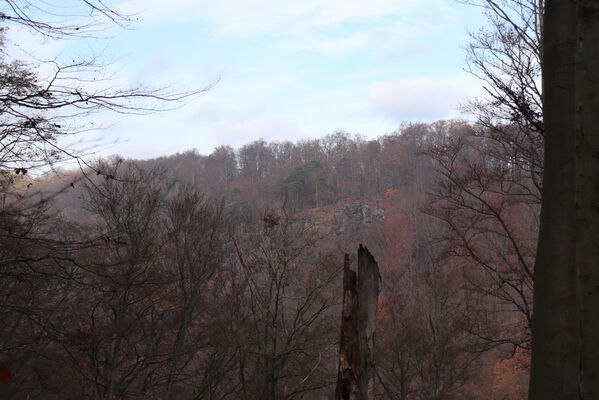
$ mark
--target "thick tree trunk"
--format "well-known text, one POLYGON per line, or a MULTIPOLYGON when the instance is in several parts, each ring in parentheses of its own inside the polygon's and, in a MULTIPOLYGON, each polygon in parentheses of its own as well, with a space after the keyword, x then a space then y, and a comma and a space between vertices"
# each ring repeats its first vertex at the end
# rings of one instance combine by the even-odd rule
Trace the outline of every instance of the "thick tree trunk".
POLYGON ((575 159, 575 92, 574 88, 576 43, 576 0, 546 0, 543 39, 543 69, 545 144, 545 155, 540 229, 535 268, 531 374, 529 400, 578 399, 579 338, 577 297, 576 290, 577 284, 575 260, 575 224, 576 212, 574 207, 575 159))
POLYGON ((359 345, 359 340, 357 326, 358 307, 357 282, 357 277, 355 272, 350 270, 349 255, 345 253, 343 284, 343 303, 338 375, 335 400, 359 400, 359 389, 357 377, 360 370, 359 345))
POLYGON ((581 372, 580 383, 581 399, 599 399, 599 2, 595 0, 578 0, 578 38, 576 58, 576 109, 577 115, 576 148, 576 259, 579 286, 581 329, 581 372))
POLYGON ((375 365, 374 356, 374 338, 379 289, 379 272, 377 263, 367 249, 360 244, 358 252, 358 274, 350 270, 349 261, 349 255, 345 255, 343 288, 344 292, 343 303, 343 315, 341 331, 338 377, 335 400, 374 400, 375 365))
POLYGON ((378 303, 380 274, 377 263, 366 247, 360 245, 358 252, 358 323, 360 358, 361 372, 358 376, 360 389, 364 400, 374 400, 375 362, 374 346, 375 334, 376 311, 378 303))

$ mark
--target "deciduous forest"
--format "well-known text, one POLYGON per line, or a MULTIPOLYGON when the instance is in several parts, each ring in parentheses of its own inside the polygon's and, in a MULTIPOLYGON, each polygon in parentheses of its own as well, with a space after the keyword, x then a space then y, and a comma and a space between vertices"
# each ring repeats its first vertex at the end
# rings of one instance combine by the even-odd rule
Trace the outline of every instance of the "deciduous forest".
MULTIPOLYGON (((175 108, 201 93, 209 96, 211 85, 185 92, 159 88, 105 89, 88 79, 95 60, 50 65, 50 78, 45 79, 30 62, 15 60, 0 46, 0 399, 190 399, 201 400, 382 399, 412 400, 595 399, 599 389, 597 306, 599 209, 597 184, 599 123, 597 109, 599 34, 597 3, 589 0, 467 0, 487 17, 487 27, 473 34, 466 50, 468 71, 485 86, 487 96, 462 105, 469 118, 403 123, 393 132, 371 138, 343 131, 312 139, 281 141, 254 140, 237 148, 223 144, 207 154, 192 150, 155 158, 91 157, 71 151, 61 140, 87 131, 87 120, 98 113, 147 114, 175 108), (342 346, 354 352, 346 337, 348 270, 358 271, 358 246, 371 252, 379 268, 373 332, 369 337, 372 386, 351 395, 340 390, 342 346)), ((97 23, 125 24, 130 18, 95 0, 80 2, 85 12, 98 18, 89 21, 55 18, 53 4, 24 0, 3 0, 0 20, 52 37, 80 38, 96 33, 97 23)), ((367 286, 358 277, 357 292, 367 286)))

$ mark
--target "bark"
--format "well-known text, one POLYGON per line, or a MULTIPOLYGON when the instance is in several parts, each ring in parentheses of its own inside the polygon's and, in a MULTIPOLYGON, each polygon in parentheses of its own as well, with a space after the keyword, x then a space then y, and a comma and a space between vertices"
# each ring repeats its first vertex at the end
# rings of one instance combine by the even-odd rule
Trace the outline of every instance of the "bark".
POLYGON ((576 256, 580 305, 581 348, 580 394, 581 399, 599 399, 599 312, 599 231, 599 72, 598 68, 599 58, 599 2, 595 0, 578 0, 578 40, 576 56, 576 115, 577 119, 576 134, 576 256))
POLYGON ((367 249, 360 244, 358 252, 358 274, 350 270, 349 255, 345 254, 343 288, 344 292, 343 305, 343 316, 341 330, 338 376, 335 399, 340 400, 374 400, 374 382, 376 374, 374 356, 374 337, 380 277, 377 263, 367 249))
POLYGON ((376 312, 378 303, 380 275, 377 263, 366 247, 360 246, 358 252, 358 322, 359 340, 361 372, 358 376, 360 389, 364 400, 374 400, 375 361, 374 350, 376 312))
POLYGON ((575 234, 574 182, 575 178, 574 153, 575 108, 574 59, 576 52, 576 0, 547 0, 545 11, 543 41, 543 67, 545 144, 541 218, 535 270, 531 374, 529 400, 578 399, 578 369, 579 365, 577 297, 576 293, 575 234))
POLYGON ((359 349, 357 325, 358 308, 357 283, 357 277, 355 272, 350 270, 349 255, 345 253, 343 284, 343 304, 338 375, 335 400, 350 400, 359 399, 359 388, 357 379, 360 369, 359 349))

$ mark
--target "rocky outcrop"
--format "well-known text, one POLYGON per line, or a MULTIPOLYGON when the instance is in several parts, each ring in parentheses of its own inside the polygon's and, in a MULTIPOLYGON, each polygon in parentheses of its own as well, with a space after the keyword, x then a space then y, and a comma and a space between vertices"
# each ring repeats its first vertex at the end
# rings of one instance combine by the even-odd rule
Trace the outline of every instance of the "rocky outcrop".
POLYGON ((383 208, 371 203, 356 203, 336 210, 333 217, 331 231, 337 235, 348 234, 353 236, 355 235, 359 235, 367 230, 371 227, 381 222, 385 219, 385 212, 383 208))

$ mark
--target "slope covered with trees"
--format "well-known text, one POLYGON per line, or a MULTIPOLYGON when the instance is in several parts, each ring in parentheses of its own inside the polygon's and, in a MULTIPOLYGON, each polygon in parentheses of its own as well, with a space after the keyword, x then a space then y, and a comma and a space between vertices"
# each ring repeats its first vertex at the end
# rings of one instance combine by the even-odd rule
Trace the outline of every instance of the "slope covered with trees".
MULTIPOLYGON (((488 98, 468 104, 477 122, 449 121, 404 124, 395 132, 371 140, 341 132, 295 143, 258 140, 236 149, 222 145, 207 156, 191 151, 150 160, 125 160, 119 157, 89 162, 59 145, 61 138, 87 129, 81 123, 91 112, 105 110, 135 114, 158 110, 144 100, 177 101, 199 92, 103 91, 94 86, 78 87, 91 64, 86 60, 72 65, 52 64, 54 73, 45 82, 29 65, 0 54, 0 133, 0 377, 0 397, 8 399, 325 399, 334 394, 341 318, 343 253, 353 254, 359 242, 367 245, 380 265, 381 282, 376 323, 374 397, 392 399, 525 399, 529 370, 532 366, 530 398, 594 398, 597 392, 596 365, 596 179, 596 89, 596 6, 585 0, 548 2, 533 0, 466 0, 483 8, 491 23, 475 35, 468 50, 470 71, 487 83, 488 98), (50 169, 64 159, 80 161, 80 170, 31 177, 31 170, 50 169)), ((75 37, 94 32, 95 25, 72 25, 68 19, 49 25, 36 17, 50 15, 51 2, 30 15, 32 3, 8 0, 12 14, 0 13, 2 22, 24 25, 49 37, 75 37)), ((100 2, 84 1, 79 5, 114 24, 129 21, 100 2)))
MULTIPOLYGON (((396 132, 371 141, 341 133, 298 143, 253 142, 239 149, 217 148, 207 157, 192 151, 152 160, 137 161, 114 158, 93 165, 104 174, 89 174, 81 181, 78 171, 48 180, 33 180, 31 188, 69 187, 55 198, 48 219, 54 225, 52 236, 77 238, 62 259, 38 259, 6 268, 3 278, 9 284, 3 298, 6 319, 15 322, 10 332, 27 332, 32 321, 16 317, 23 311, 37 315, 36 334, 47 338, 42 350, 20 342, 26 335, 7 335, 4 349, 15 378, 6 393, 17 399, 24 393, 56 391, 56 398, 113 397, 136 398, 194 396, 198 398, 328 398, 334 391, 340 317, 342 252, 354 253, 358 242, 368 245, 381 266, 382 285, 377 320, 377 394, 383 398, 495 398, 500 395, 518 396, 524 393, 530 337, 530 301, 532 277, 526 273, 534 247, 539 206, 530 174, 518 166, 496 160, 493 143, 476 132, 482 128, 458 121, 442 121, 432 124, 406 124, 396 132), (20 289, 31 281, 55 290, 50 308, 16 310, 13 304, 25 301, 28 292, 20 289), (52 374, 35 368, 42 353, 47 366, 60 361, 75 383, 73 387, 56 384, 52 374), (41 323, 57 317, 61 325, 41 323)), ((42 299, 27 298, 31 307, 42 299)))

